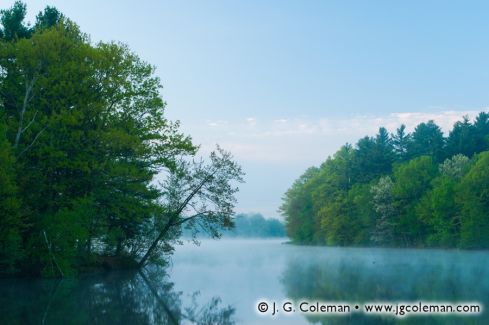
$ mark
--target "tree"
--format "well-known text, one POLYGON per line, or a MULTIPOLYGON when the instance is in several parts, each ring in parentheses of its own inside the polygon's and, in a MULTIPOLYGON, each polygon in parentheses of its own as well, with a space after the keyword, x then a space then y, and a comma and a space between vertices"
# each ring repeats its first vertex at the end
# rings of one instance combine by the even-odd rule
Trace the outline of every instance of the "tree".
POLYGON ((411 134, 405 132, 406 127, 403 123, 396 131, 396 133, 391 135, 393 148, 394 152, 398 161, 404 161, 408 159, 408 149, 410 145, 412 139, 411 134))
POLYGON ((466 172, 470 161, 468 157, 461 154, 457 154, 450 159, 446 159, 441 165, 440 163, 439 169, 441 174, 450 178, 454 180, 460 180, 466 172))
POLYGON ((456 183, 447 177, 441 177, 434 180, 433 189, 427 192, 420 200, 415 209, 415 212, 420 220, 428 227, 426 243, 428 246, 453 247, 457 245, 459 235, 460 221, 458 216, 459 210, 458 205, 454 202, 456 183))
POLYGON ((0 10, 0 22, 3 28, 0 29, 0 38, 6 41, 13 41, 17 39, 22 38, 29 37, 31 33, 30 29, 24 25, 24 20, 27 12, 26 5, 20 1, 16 1, 11 9, 4 10, 0 10))
POLYGON ((478 137, 476 135, 476 129, 470 122, 467 116, 463 116, 463 121, 459 121, 454 124, 453 128, 450 132, 446 142, 446 155, 448 158, 453 156, 457 154, 461 154, 470 157, 478 151, 477 145, 479 141, 478 137))
POLYGON ((0 45, 0 100, 2 132, 1 145, 3 164, 0 171, 10 175, 5 178, 5 191, 0 198, 0 202, 14 202, 13 198, 22 203, 21 213, 14 208, 5 220, 8 230, 20 236, 20 240, 10 241, 15 252, 13 241, 22 243, 22 260, 8 258, 8 265, 18 265, 26 273, 53 275, 74 273, 84 265, 103 263, 109 259, 134 259, 145 253, 150 241, 160 237, 148 255, 156 255, 163 242, 171 244, 176 226, 191 208, 199 209, 201 218, 193 217, 181 223, 192 224, 198 220, 207 225, 206 229, 213 232, 219 224, 231 225, 229 218, 236 190, 223 178, 227 171, 228 181, 241 179, 240 170, 227 153, 219 152, 212 155, 210 165, 181 163, 191 159, 197 151, 190 138, 179 131, 179 123, 167 120, 164 115, 166 105, 160 96, 161 82, 155 75, 155 68, 142 60, 125 45, 113 43, 92 44, 76 25, 54 8, 48 7, 38 15, 34 28, 27 28, 23 22, 25 6, 17 2, 13 9, 2 11, 0 20, 3 24, 0 45), (180 190, 182 195, 206 175, 207 169, 224 167, 205 182, 178 214, 166 199, 180 190), (170 181, 160 186, 154 181, 160 175, 170 175, 170 181), (215 202, 214 209, 204 211, 204 205, 197 206, 197 197, 203 203, 215 202), (171 231, 157 237, 169 219, 171 231), (30 33, 21 33, 24 26, 30 33))
POLYGON ((426 123, 422 123, 418 125, 412 135, 412 140, 409 147, 408 154, 411 157, 417 157, 425 155, 431 156, 435 161, 440 162, 444 158, 443 151, 445 140, 442 132, 439 126, 435 124, 433 120, 431 120, 426 123))
POLYGON ((35 24, 32 28, 28 25, 25 25, 24 21, 27 13, 27 8, 25 4, 20 1, 16 1, 10 9, 4 10, 0 10, 0 24, 3 26, 0 29, 0 39, 7 41, 16 41, 23 38, 30 38, 35 32, 55 26, 64 19, 63 15, 56 8, 48 6, 36 16, 36 20, 35 24))
POLYGON ((483 152, 476 157, 475 163, 472 167, 462 179, 456 195, 457 201, 461 206, 461 220, 460 247, 465 248, 489 248, 489 218, 487 214, 489 210, 489 152, 483 152))
POLYGON ((397 166, 394 171, 394 179, 393 194, 395 198, 395 203, 399 212, 399 221, 397 225, 397 234, 399 234, 398 243, 402 245, 411 246, 422 245, 427 234, 428 228, 418 217, 415 212, 415 207, 419 200, 427 191, 431 189, 431 182, 437 174, 437 168, 430 156, 422 156, 397 166))
POLYGON ((17 193, 17 187, 15 181, 15 158, 12 154, 10 143, 6 140, 6 128, 3 120, 3 116, 0 115, 0 275, 9 274, 13 273, 17 270, 19 261, 22 257, 23 253, 21 243, 21 217, 20 202, 17 193))
POLYGON ((324 236, 323 241, 330 245, 339 245, 343 246, 356 245, 366 245, 370 243, 369 233, 373 218, 373 213, 371 203, 372 198, 369 192, 370 185, 356 183, 347 192, 343 191, 337 191, 332 198, 322 204, 317 214, 321 222, 321 230, 317 229, 316 232, 324 236))
POLYGON ((455 123, 446 144, 441 129, 432 121, 419 124, 412 135, 406 132, 404 124, 400 126, 395 134, 389 135, 385 128, 381 128, 375 137, 366 136, 360 139, 354 148, 347 144, 321 164, 320 169, 312 168, 313 173, 296 181, 284 199, 283 209, 288 233, 294 242, 334 245, 370 245, 406 246, 477 247, 485 243, 477 232, 484 228, 485 219, 478 215, 483 207, 475 198, 484 196, 483 186, 476 187, 472 198, 466 202, 475 202, 471 208, 461 199, 470 196, 461 194, 466 188, 461 185, 468 176, 467 171, 473 169, 474 160, 462 154, 451 155, 455 152, 477 153, 487 147, 489 136, 489 114, 481 112, 472 125, 466 117, 460 122, 455 123), (472 234, 475 239, 470 243, 472 234))
POLYGON ((382 175, 390 173, 392 168, 392 164, 395 159, 394 149, 392 140, 389 134, 385 128, 381 127, 378 132, 375 138, 365 137, 358 141, 353 161, 355 172, 355 181, 366 183, 382 175))
POLYGON ((333 246, 334 245, 344 246, 351 245, 353 242, 354 233, 351 228, 353 221, 351 215, 348 210, 349 210, 345 193, 341 192, 336 195, 334 200, 319 210, 318 215, 321 220, 321 226, 324 231, 326 239, 325 242, 329 245, 333 246))
POLYGON ((304 174, 299 177, 285 193, 279 211, 286 221, 286 228, 288 236, 294 241, 301 243, 312 243, 316 227, 316 223, 311 188, 310 183, 317 179, 319 173, 319 169, 315 167, 311 167, 304 172, 304 174))
POLYGON ((162 194, 164 211, 162 215, 155 215, 152 221, 152 227, 150 231, 153 235, 152 241, 139 262, 139 266, 143 266, 150 260, 156 260, 162 251, 168 251, 172 242, 180 237, 183 226, 193 230, 194 234, 202 230, 208 232, 213 237, 220 237, 220 228, 232 228, 232 221, 233 209, 235 201, 234 194, 239 190, 232 182, 242 182, 243 171, 232 159, 232 155, 218 147, 216 152, 212 152, 210 156, 210 164, 206 164, 202 161, 189 163, 182 160, 175 172, 171 172, 167 179, 162 184, 162 194))
POLYGON ((489 150, 489 113, 485 112, 480 112, 476 118, 474 123, 475 131, 476 129, 477 141, 477 153, 484 151, 489 150))
POLYGON ((372 182, 364 184, 358 183, 354 184, 348 192, 347 204, 349 205, 348 211, 352 218, 351 230, 354 234, 353 239, 353 245, 370 245, 371 241, 371 231, 374 227, 376 220, 376 215, 373 204, 373 197, 371 190, 372 182))
POLYGON ((38 31, 44 29, 50 28, 55 26, 65 19, 65 18, 61 12, 60 12, 54 7, 47 6, 45 9, 36 16, 36 22, 34 26, 34 31, 38 31))
POLYGON ((314 227, 312 235, 312 242, 317 243, 335 243, 337 239, 341 238, 342 244, 345 246, 351 237, 346 238, 342 230, 348 222, 344 222, 349 216, 342 207, 346 204, 347 193, 351 188, 355 180, 354 162, 355 152, 351 145, 347 144, 339 149, 333 156, 328 158, 321 166, 318 175, 312 179, 306 186, 308 193, 311 193, 312 202, 311 223, 314 227), (327 221, 331 216, 333 223, 327 221), (330 209, 331 204, 335 206, 335 209, 330 209), (341 220, 335 216, 343 216, 341 220), (329 238, 330 236, 336 238, 329 238))
POLYGON ((377 214, 375 225, 371 235, 371 241, 376 244, 381 245, 392 245, 395 241, 395 234, 397 209, 394 205, 393 188, 393 182, 389 176, 385 176, 380 178, 377 184, 371 187, 371 191, 373 195, 373 203, 374 209, 377 214))
POLYGON ((267 220, 266 227, 266 237, 285 237, 285 230, 284 225, 280 220, 273 218, 267 220))
POLYGON ((26 220, 29 226, 26 231, 29 261, 39 260, 28 267, 33 269, 38 265, 49 268, 51 255, 56 255, 60 265, 67 270, 75 265, 62 260, 73 261, 74 251, 80 256, 89 255, 94 238, 104 242, 104 254, 122 255, 132 251, 133 243, 142 230, 142 224, 159 211, 159 192, 151 183, 154 176, 162 169, 173 169, 178 156, 196 152, 189 138, 178 132, 178 125, 167 121, 163 115, 165 105, 159 96, 160 80, 153 76, 154 68, 143 62, 125 46, 114 44, 100 44, 96 47, 91 46, 75 25, 68 21, 34 34, 31 39, 21 39, 4 47, 5 54, 0 61, 6 72, 1 84, 10 131, 10 140, 20 168, 18 182, 25 204, 30 207, 26 220), (93 213, 87 221, 67 223, 62 228, 50 226, 63 215, 82 221, 87 204, 79 204, 80 200, 92 203, 88 206, 93 213), (74 238, 77 245, 85 247, 85 251, 80 248, 67 249, 65 241, 57 238, 74 238))
POLYGON ((273 218, 266 218, 262 215, 258 213, 254 213, 252 214, 239 214, 234 217, 234 225, 235 225, 233 229, 222 234, 225 235, 235 237, 285 237, 285 231, 284 224, 277 219, 273 218))
POLYGON ((460 226, 461 222, 460 217, 461 209, 460 204, 456 202, 456 198, 458 185, 461 179, 466 173, 471 161, 465 156, 459 154, 454 156, 450 159, 446 159, 443 164, 439 165, 440 175, 432 181, 432 189, 425 194, 420 200, 415 210, 419 218, 430 228, 427 239, 427 244, 431 246, 454 247, 458 244, 460 235, 460 226))

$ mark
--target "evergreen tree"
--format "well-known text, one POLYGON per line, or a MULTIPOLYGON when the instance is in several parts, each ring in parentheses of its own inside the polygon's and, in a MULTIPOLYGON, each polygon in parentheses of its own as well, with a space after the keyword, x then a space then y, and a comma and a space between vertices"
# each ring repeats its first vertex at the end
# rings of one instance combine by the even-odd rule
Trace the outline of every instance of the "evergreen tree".
POLYGON ((385 128, 381 127, 375 138, 365 137, 358 141, 353 159, 354 175, 354 181, 357 182, 366 183, 382 175, 385 175, 391 172, 392 164, 395 159, 394 149, 392 140, 389 134, 385 128))
POLYGON ((408 154, 409 157, 417 157, 425 155, 429 155, 437 162, 441 162, 444 157, 444 153, 443 152, 445 140, 442 132, 439 126, 434 123, 435 122, 431 120, 426 123, 422 123, 418 125, 412 135, 412 140, 409 145, 408 154))
POLYGON ((16 1, 11 9, 4 10, 0 10, 0 23, 2 27, 0 30, 0 38, 6 41, 14 41, 21 38, 25 38, 31 36, 31 31, 29 27, 24 24, 24 20, 27 13, 27 9, 25 4, 20 1, 16 1))
POLYGON ((447 159, 457 154, 461 154, 470 157, 478 151, 477 145, 479 140, 476 134, 476 129, 469 121, 468 117, 464 116, 463 121, 456 122, 450 132, 446 142, 446 153, 447 159))
POLYGON ((396 133, 391 135, 394 152, 398 161, 404 161, 408 159, 408 149, 410 145, 411 139, 411 134, 407 133, 406 132, 406 127, 403 123, 396 131, 396 133))
POLYGON ((485 112, 480 112, 475 120, 474 125, 476 131, 477 139, 477 153, 489 150, 489 113, 485 112))

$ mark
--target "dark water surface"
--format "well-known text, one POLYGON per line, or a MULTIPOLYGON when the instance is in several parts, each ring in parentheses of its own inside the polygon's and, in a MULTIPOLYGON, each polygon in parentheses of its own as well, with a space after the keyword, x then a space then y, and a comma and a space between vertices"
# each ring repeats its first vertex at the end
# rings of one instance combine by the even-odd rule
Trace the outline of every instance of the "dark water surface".
POLYGON ((220 324, 234 323, 241 324, 304 324, 311 323, 334 324, 489 324, 489 313, 484 311, 478 316, 411 316, 399 318, 390 315, 374 316, 359 312, 338 316, 313 316, 296 313, 286 314, 282 311, 273 316, 268 312, 264 315, 257 314, 258 301, 276 302, 278 307, 288 300, 296 302, 302 300, 359 304, 376 301, 393 302, 477 302, 489 307, 489 252, 436 250, 309 247, 285 245, 283 240, 248 240, 227 239, 218 241, 205 240, 199 247, 189 243, 177 248, 171 266, 167 269, 150 268, 140 272, 116 272, 85 275, 75 279, 54 280, 0 279, 0 324, 220 324))

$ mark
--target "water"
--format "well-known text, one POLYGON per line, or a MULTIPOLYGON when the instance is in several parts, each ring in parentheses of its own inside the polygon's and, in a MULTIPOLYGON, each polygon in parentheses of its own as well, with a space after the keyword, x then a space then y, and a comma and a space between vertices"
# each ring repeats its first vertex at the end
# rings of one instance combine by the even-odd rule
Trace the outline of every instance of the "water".
POLYGON ((374 301, 410 301, 479 302, 489 308, 489 252, 436 250, 308 247, 285 245, 282 240, 248 240, 227 239, 218 241, 206 240, 199 246, 186 244, 177 248, 171 266, 166 270, 151 267, 143 272, 117 272, 86 275, 76 279, 50 280, 5 279, 0 281, 0 324, 154 324, 179 323, 224 324, 234 322, 240 324, 308 324, 312 323, 337 324, 489 324, 489 311, 477 316, 411 316, 401 319, 388 315, 381 317, 356 312, 346 316, 312 317, 297 313, 284 313, 260 315, 257 311, 257 302, 262 301, 281 303, 288 300, 333 301, 358 304, 374 301))

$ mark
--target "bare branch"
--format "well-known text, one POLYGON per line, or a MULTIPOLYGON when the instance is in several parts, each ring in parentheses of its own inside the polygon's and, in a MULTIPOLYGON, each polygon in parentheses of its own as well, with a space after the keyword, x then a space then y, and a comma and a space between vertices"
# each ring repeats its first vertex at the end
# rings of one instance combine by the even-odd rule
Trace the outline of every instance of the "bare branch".
POLYGON ((22 150, 18 156, 19 157, 21 156, 34 145, 37 140, 42 133, 47 127, 44 127, 43 129, 39 131, 37 135, 35 137, 33 141, 27 147, 22 150))
POLYGON ((24 115, 30 100, 32 89, 34 85, 35 81, 35 78, 31 78, 33 79, 29 82, 26 81, 26 87, 23 101, 21 109, 19 113, 19 124, 13 148, 17 148, 20 141, 20 138, 24 128, 23 125, 24 115))
POLYGON ((22 133, 23 133, 31 126, 35 119, 37 115, 38 112, 37 109, 33 117, 29 123, 22 129, 22 133))

